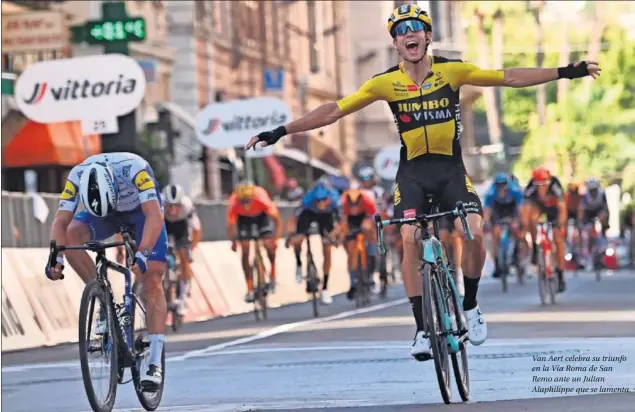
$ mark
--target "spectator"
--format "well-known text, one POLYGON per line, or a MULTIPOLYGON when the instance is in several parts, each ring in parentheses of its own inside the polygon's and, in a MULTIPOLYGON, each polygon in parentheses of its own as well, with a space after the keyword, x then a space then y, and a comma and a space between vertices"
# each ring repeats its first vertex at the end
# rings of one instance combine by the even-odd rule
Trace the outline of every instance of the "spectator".
POLYGON ((301 199, 304 194, 304 189, 300 186, 295 178, 287 179, 286 186, 283 192, 283 198, 288 201, 293 202, 301 200, 301 199))

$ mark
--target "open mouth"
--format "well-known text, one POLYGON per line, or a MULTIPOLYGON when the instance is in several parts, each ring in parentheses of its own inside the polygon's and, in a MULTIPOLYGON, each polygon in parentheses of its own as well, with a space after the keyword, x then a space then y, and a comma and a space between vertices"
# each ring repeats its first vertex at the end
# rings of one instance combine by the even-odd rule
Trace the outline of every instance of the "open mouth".
POLYGON ((417 41, 411 40, 406 42, 406 46, 407 50, 412 51, 417 51, 419 44, 417 41))

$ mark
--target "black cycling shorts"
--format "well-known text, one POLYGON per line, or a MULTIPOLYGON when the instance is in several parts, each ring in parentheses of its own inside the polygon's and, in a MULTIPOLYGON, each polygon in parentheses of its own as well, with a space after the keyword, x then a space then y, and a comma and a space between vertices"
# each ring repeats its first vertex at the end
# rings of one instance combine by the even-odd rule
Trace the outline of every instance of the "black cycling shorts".
POLYGON ((514 219, 518 217, 518 207, 515 202, 511 202, 513 203, 502 205, 495 203, 493 204, 490 222, 492 225, 496 225, 503 220, 508 219, 514 219))
POLYGON ((347 239, 352 239, 355 234, 361 230, 362 222, 369 216, 365 213, 355 215, 348 215, 347 220, 348 230, 347 239))
POLYGON ((308 234, 312 223, 317 223, 320 235, 325 235, 332 232, 334 229, 334 214, 330 212, 324 213, 318 213, 304 208, 297 217, 296 233, 308 234))
POLYGON ((186 219, 174 222, 165 221, 166 230, 169 237, 173 237, 174 241, 174 248, 178 250, 179 249, 184 249, 189 248, 190 244, 189 233, 189 223, 187 219, 186 219))
POLYGON ((547 221, 551 223, 552 225, 557 226, 559 222, 559 212, 557 206, 547 206, 538 200, 537 196, 532 196, 526 199, 538 208, 541 214, 545 214, 547 218, 547 221))
POLYGON ((452 216, 448 216, 438 220, 438 226, 439 230, 446 230, 450 232, 451 234, 455 229, 454 222, 456 218, 452 216))
MULTIPOLYGON (((438 204, 440 212, 449 211, 456 206, 457 201, 462 201, 468 213, 476 213, 482 216, 482 206, 481 201, 470 180, 462 163, 457 164, 451 160, 428 160, 426 155, 401 163, 397 172, 394 196, 395 218, 409 218, 424 213, 429 213, 429 207, 426 203, 425 195, 432 195, 438 204)), ((455 218, 449 218, 454 222, 455 218)))
POLYGON ((589 210, 585 209, 583 215, 583 224, 586 225, 594 223, 594 219, 599 217, 600 214, 606 210, 605 208, 601 208, 599 209, 593 210, 589 210))
POLYGON ((273 229, 268 214, 262 213, 254 217, 243 216, 239 215, 237 221, 238 240, 248 240, 261 238, 273 234, 273 229))

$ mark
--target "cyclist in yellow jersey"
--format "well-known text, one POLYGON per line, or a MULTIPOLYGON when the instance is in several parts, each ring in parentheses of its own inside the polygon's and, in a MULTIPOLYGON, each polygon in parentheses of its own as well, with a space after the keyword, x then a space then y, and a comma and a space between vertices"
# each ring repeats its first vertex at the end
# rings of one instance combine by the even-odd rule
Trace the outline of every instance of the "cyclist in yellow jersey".
MULTIPOLYGON (((486 254, 483 242, 482 206, 463 165, 459 138, 461 129, 459 89, 462 85, 520 87, 534 86, 563 78, 571 79, 599 75, 600 69, 596 62, 588 61, 557 68, 519 68, 500 70, 484 70, 470 63, 429 55, 428 48, 432 41, 432 20, 417 4, 399 6, 390 16, 387 26, 395 47, 404 61, 370 79, 356 92, 336 102, 323 104, 300 119, 253 137, 247 145, 246 150, 261 142, 263 146, 271 145, 287 134, 304 132, 329 125, 341 118, 379 100, 388 102, 398 128, 402 146, 400 163, 395 183, 401 195, 399 204, 395 204, 395 217, 412 217, 425 211, 423 194, 433 194, 443 209, 451 208, 459 199, 465 203, 469 214, 467 219, 475 239, 464 243, 462 264, 465 292, 463 305, 467 319, 469 340, 475 345, 481 345, 487 338, 487 328, 476 299, 478 285, 486 254)), ((405 225, 401 228, 404 250, 402 266, 405 289, 410 299, 417 328, 411 354, 419 359, 431 354, 430 342, 423 331, 422 292, 421 278, 418 274, 419 250, 414 226, 405 225)), ((454 223, 457 232, 463 236, 463 228, 457 218, 454 223)))

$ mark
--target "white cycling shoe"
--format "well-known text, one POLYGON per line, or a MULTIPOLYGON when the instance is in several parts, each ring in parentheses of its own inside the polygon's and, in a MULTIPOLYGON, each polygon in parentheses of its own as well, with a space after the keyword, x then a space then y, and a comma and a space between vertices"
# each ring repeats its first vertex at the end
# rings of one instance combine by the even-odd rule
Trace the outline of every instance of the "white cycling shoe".
POLYGON ((480 345, 486 341, 487 337, 487 325, 481 311, 478 305, 472 309, 465 312, 467 323, 468 334, 469 340, 472 344, 476 346, 480 345))
POLYGON ((94 328, 94 333, 98 336, 104 335, 106 331, 107 327, 107 322, 105 319, 103 320, 98 319, 95 323, 94 328))
POLYGON ((426 334, 422 331, 418 331, 416 335, 411 349, 411 355, 416 359, 420 361, 428 360, 432 358, 432 352, 430 339, 424 335, 426 334))
POLYGON ((301 267, 297 267, 296 270, 296 282, 299 284, 301 284, 303 280, 302 268, 301 267))
POLYGON ((332 304, 333 300, 331 294, 327 291, 329 290, 322 290, 321 295, 321 300, 322 304, 327 305, 328 305, 332 304))
POLYGON ((183 299, 178 299, 174 302, 176 307, 175 307, 177 315, 182 316, 184 316, 185 312, 185 303, 183 299))

